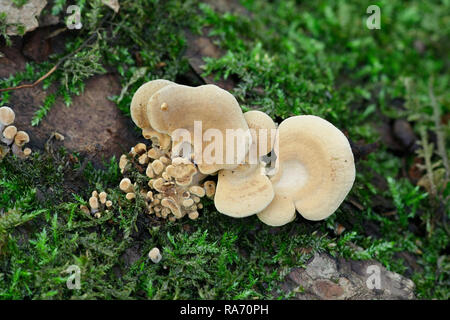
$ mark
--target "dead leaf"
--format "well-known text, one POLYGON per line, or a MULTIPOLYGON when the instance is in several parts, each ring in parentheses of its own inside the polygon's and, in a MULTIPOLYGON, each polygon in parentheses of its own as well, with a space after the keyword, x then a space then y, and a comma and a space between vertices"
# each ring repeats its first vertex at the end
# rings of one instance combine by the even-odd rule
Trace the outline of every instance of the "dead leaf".
POLYGON ((16 6, 12 1, 8 0, 0 0, 0 12, 6 13, 6 24, 10 26, 7 27, 7 35, 19 35, 19 25, 23 26, 25 33, 36 29, 39 25, 37 18, 47 4, 47 0, 29 0, 27 3, 20 7, 16 6))
MULTIPOLYGON (((435 186, 440 186, 444 183, 445 175, 445 169, 443 168, 439 168, 434 171, 433 178, 434 182, 433 180, 435 186)), ((432 188, 429 177, 426 173, 417 183, 417 185, 426 189, 428 193, 432 193, 432 188)))
POLYGON ((119 9, 120 9, 120 5, 118 0, 102 0, 102 3, 110 8, 116 13, 118 13, 119 9))

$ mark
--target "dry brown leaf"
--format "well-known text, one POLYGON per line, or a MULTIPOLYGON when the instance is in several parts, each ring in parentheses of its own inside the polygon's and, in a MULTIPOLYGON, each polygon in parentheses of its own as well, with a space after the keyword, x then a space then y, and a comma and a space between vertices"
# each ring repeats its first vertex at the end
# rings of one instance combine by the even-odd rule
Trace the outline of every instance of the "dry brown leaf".
POLYGON ((119 9, 120 9, 120 5, 118 0, 102 0, 102 3, 110 8, 116 13, 118 13, 119 9))
POLYGON ((7 29, 7 35, 19 35, 18 25, 23 25, 25 29, 25 33, 36 29, 39 25, 37 18, 48 2, 45 0, 30 0, 25 4, 21 7, 16 6, 12 1, 8 0, 0 0, 0 12, 6 13, 6 23, 9 25, 7 29))

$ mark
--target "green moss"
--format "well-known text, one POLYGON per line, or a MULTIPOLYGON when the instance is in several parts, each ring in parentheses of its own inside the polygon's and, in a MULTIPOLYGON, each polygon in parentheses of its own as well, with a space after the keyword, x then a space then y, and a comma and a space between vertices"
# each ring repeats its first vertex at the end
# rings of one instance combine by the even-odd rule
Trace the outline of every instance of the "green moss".
MULTIPOLYGON (((74 182, 69 177, 77 174, 80 163, 69 164, 68 155, 63 151, 55 155, 35 154, 32 159, 22 162, 8 155, 0 164, 0 298, 60 298, 242 299, 287 297, 280 290, 279 283, 291 267, 304 265, 315 252, 325 251, 333 255, 356 259, 377 259, 390 270, 402 273, 411 272, 397 254, 405 251, 416 259, 421 271, 412 275, 419 298, 449 299, 448 220, 448 189, 441 188, 438 195, 431 195, 404 178, 404 170, 413 162, 413 154, 400 158, 383 146, 358 163, 356 184, 349 196, 360 204, 360 210, 345 204, 327 221, 312 224, 300 219, 279 229, 265 227, 254 217, 236 221, 217 213, 211 201, 204 201, 205 208, 198 221, 183 220, 176 223, 156 223, 143 215, 139 202, 129 203, 117 187, 120 175, 115 158, 104 164, 104 169, 95 169, 90 163, 74 182), (86 216, 78 209, 93 189, 106 190, 116 205, 111 213, 98 220, 86 216), (75 263, 82 271, 82 290, 67 290, 65 269, 75 263), (155 245, 162 250, 163 260, 158 264, 151 263, 145 255, 155 245), (392 206, 391 214, 376 208, 376 197, 381 197, 392 206), (336 237, 337 224, 346 226, 346 231, 336 237), (387 178, 384 189, 375 180, 381 176, 387 178), (370 233, 364 227, 369 224, 376 227, 377 232, 370 233), (354 243, 362 248, 354 251, 354 243)), ((117 71, 123 87, 121 94, 112 98, 125 114, 129 114, 129 106, 133 93, 144 82, 158 78, 174 80, 185 75, 189 67, 183 55, 186 44, 183 29, 197 30, 207 27, 216 44, 226 51, 223 57, 205 60, 205 74, 213 74, 218 78, 230 78, 237 84, 233 91, 244 109, 255 108, 265 111, 278 121, 291 115, 313 114, 327 118, 356 141, 374 142, 380 139, 377 128, 387 118, 409 118, 418 137, 423 130, 432 132, 437 130, 433 115, 438 107, 441 115, 449 112, 447 52, 449 31, 449 1, 378 1, 374 3, 356 1, 241 1, 252 15, 220 14, 209 6, 191 1, 123 1, 118 16, 98 2, 76 1, 82 8, 83 29, 67 42, 65 52, 41 64, 28 64, 25 70, 0 81, 0 88, 33 81, 47 72, 57 61, 75 51, 80 52, 68 59, 84 68, 76 69, 68 62, 44 82, 44 89, 57 85, 56 94, 70 104, 72 94, 82 94, 85 79, 108 68, 117 71), (365 27, 366 9, 371 3, 381 7, 381 30, 370 30, 365 27), (428 87, 432 77, 434 101, 428 87)), ((54 96, 49 94, 35 115, 38 120, 50 112, 54 96)), ((434 169, 441 167, 442 154, 427 152, 434 169)), ((66 1, 55 1, 52 11, 55 15, 62 12, 66 1)), ((10 92, 1 94, 1 105, 9 102, 10 92)), ((448 139, 448 126, 441 130, 446 134, 448 139)), ((429 137, 424 145, 431 145, 429 137)))

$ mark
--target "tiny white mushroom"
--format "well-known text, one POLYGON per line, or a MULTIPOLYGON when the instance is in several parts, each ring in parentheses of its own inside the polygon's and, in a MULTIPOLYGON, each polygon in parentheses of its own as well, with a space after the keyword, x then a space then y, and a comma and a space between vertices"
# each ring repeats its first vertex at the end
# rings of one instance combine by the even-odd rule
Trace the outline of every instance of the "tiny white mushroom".
POLYGON ((155 247, 151 250, 150 251, 148 255, 150 259, 153 263, 159 263, 161 261, 162 257, 162 256, 159 249, 155 247))

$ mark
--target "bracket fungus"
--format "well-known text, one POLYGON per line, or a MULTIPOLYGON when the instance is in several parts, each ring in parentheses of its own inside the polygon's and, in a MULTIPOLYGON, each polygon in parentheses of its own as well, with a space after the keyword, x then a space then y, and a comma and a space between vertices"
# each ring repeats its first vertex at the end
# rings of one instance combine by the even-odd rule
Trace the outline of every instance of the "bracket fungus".
POLYGON ((247 112, 243 114, 252 135, 252 144, 247 159, 254 161, 266 155, 271 152, 275 142, 276 130, 276 125, 274 121, 265 113, 257 110, 253 110, 247 112), (253 157, 255 158, 248 158, 253 157))
POLYGON ((252 215, 262 211, 270 204, 274 196, 274 192, 272 184, 267 176, 261 173, 261 165, 241 165, 237 168, 232 170, 221 170, 218 175, 217 189, 215 194, 214 201, 216 209, 223 214, 236 218, 240 218, 252 215))
POLYGON ((352 187, 355 177, 354 157, 348 140, 342 132, 329 122, 317 116, 304 115, 292 117, 283 121, 278 128, 279 150, 277 155, 279 163, 279 169, 271 179, 275 192, 275 197, 269 206, 258 214, 259 219, 268 225, 280 226, 285 224, 295 219, 295 209, 306 219, 315 221, 324 219, 331 215, 340 205, 352 187))
POLYGON ((272 151, 273 144, 275 140, 276 126, 273 120, 266 114, 257 110, 244 113, 244 117, 252 135, 252 143, 245 163, 232 170, 222 169, 218 174, 217 189, 215 195, 214 202, 217 210, 223 214, 233 217, 238 218, 246 217, 262 211, 270 204, 274 197, 274 192, 271 181, 264 173, 264 168, 259 159, 272 151))
POLYGON ((353 155, 348 141, 341 131, 325 120, 315 116, 297 116, 284 120, 278 128, 268 115, 259 111, 251 111, 243 113, 236 99, 228 92, 214 85, 204 85, 196 87, 181 85, 165 80, 155 80, 142 85, 134 95, 131 105, 132 120, 142 129, 143 137, 151 141, 151 149, 141 143, 132 148, 128 155, 121 155, 119 166, 124 177, 119 188, 127 194, 126 199, 131 200, 141 195, 146 200, 148 213, 174 221, 187 215, 192 219, 198 219, 198 210, 203 207, 200 198, 205 197, 213 198, 217 211, 232 217, 240 218, 256 214, 267 225, 280 226, 294 220, 296 210, 305 218, 311 220, 325 219, 336 210, 352 187, 355 177, 355 169, 353 155), (277 164, 274 175, 269 179, 265 157, 270 154, 276 156, 277 164), (135 167, 148 178, 148 184, 142 187, 142 179, 128 173, 135 167), (217 175, 217 184, 211 180, 206 181, 208 176, 217 175), (231 145, 229 139, 229 131, 233 132, 231 145), (130 178, 140 181, 133 184, 130 178), (238 146, 234 143, 238 137, 238 146))
MULTIPOLYGON (((186 140, 185 136, 177 136, 181 133, 188 133, 188 142, 194 145, 194 161, 198 166, 199 171, 204 174, 211 174, 225 168, 232 169, 243 162, 251 144, 251 136, 240 106, 232 94, 214 85, 205 85, 194 87, 174 84, 165 86, 152 95, 147 106, 147 117, 152 128, 157 131, 168 135, 172 137, 173 150, 178 151, 186 140), (226 145, 227 130, 236 132, 239 136, 237 145, 232 146, 237 148, 233 151, 222 147, 226 145), (224 161, 228 154, 219 155, 218 150, 224 150, 233 156, 232 161, 224 161), (199 144, 194 140, 201 139, 199 144)), ((184 158, 192 155, 183 154, 184 158)))
POLYGON ((136 125, 143 130, 150 130, 152 129, 147 117, 147 104, 151 96, 156 92, 162 88, 166 86, 174 83, 170 81, 162 79, 158 79, 151 81, 147 82, 140 86, 133 96, 130 107, 131 118, 136 125))

